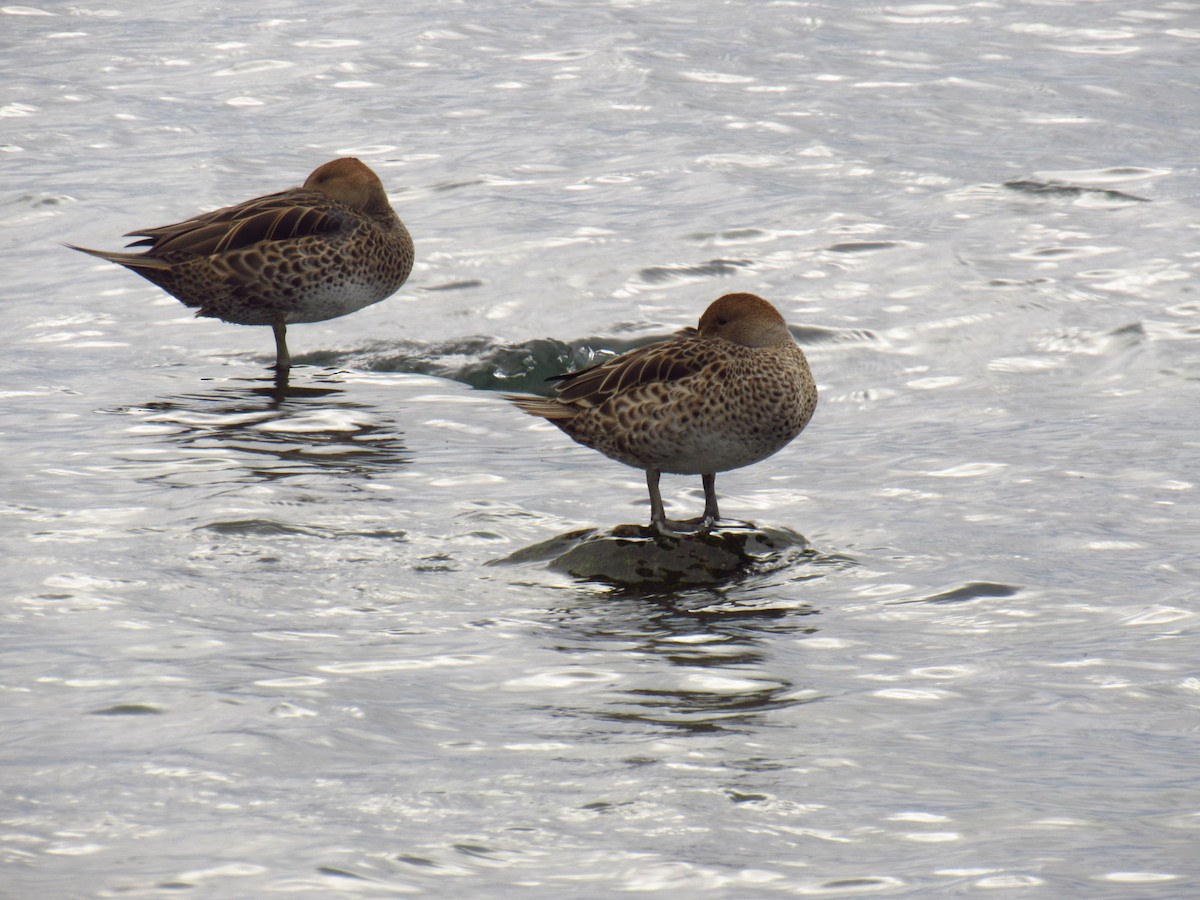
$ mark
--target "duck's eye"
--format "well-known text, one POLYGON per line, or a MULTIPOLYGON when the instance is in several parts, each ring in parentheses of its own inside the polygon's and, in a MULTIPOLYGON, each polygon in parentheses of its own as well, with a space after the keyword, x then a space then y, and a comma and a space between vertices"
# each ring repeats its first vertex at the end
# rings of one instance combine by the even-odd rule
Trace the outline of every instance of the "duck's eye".
POLYGON ((718 326, 724 326, 729 324, 729 319, 725 317, 720 317, 717 321, 718 326))

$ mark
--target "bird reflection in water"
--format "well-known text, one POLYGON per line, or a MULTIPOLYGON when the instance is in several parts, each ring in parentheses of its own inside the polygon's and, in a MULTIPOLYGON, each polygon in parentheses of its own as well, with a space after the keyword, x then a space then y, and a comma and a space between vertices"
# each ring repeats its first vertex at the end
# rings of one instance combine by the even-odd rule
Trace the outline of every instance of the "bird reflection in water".
POLYGON ((184 450, 186 455, 169 461, 157 474, 169 480, 186 476, 192 484, 197 470, 216 469, 224 480, 260 482, 318 473, 367 474, 383 473, 413 460, 400 431, 374 407, 347 400, 337 382, 318 378, 306 385, 287 384, 271 378, 216 384, 210 392, 187 394, 120 411, 142 420, 141 434, 161 436, 184 450))
POLYGON ((800 591, 793 572, 781 578, 778 573, 733 586, 624 597, 626 602, 614 604, 610 598, 593 597, 568 609, 555 609, 554 649, 576 660, 584 653, 595 667, 606 669, 602 655, 611 651, 644 659, 643 675, 622 678, 616 690, 602 692, 603 701, 576 712, 581 716, 624 726, 694 734, 748 730, 762 727, 774 712, 820 699, 818 690, 795 683, 793 671, 781 671, 771 643, 814 634, 820 610, 794 598, 800 591))
POLYGON ((770 723, 774 712, 820 699, 818 689, 794 682, 795 670, 779 662, 778 645, 816 633, 819 610, 806 600, 811 583, 857 564, 847 554, 819 552, 796 532, 727 521, 707 535, 665 539, 643 526, 619 526, 610 532, 574 531, 523 549, 489 566, 538 566, 570 576, 571 553, 583 547, 584 559, 602 565, 587 578, 574 573, 575 585, 553 584, 551 597, 570 596, 570 603, 557 602, 546 614, 551 649, 568 667, 552 666, 544 677, 559 681, 577 671, 586 684, 589 672, 620 674, 610 688, 587 692, 584 705, 563 707, 563 714, 631 729, 694 734, 751 730, 770 723), (691 561, 729 557, 733 562, 723 574, 692 565, 677 566, 691 554, 691 561), (646 552, 652 545, 665 553, 646 565, 646 552), (703 579, 700 583, 680 584, 690 574, 703 579))

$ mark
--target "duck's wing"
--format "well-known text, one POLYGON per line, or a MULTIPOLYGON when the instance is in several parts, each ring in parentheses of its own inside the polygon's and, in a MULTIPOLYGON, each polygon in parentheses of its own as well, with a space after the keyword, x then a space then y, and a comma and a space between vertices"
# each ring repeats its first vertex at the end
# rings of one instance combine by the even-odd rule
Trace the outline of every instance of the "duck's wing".
POLYGON ((243 249, 264 241, 289 241, 311 236, 327 236, 344 227, 347 212, 330 201, 329 197, 316 191, 291 189, 197 216, 175 224, 132 231, 126 237, 139 237, 128 247, 146 247, 145 256, 159 257, 165 255, 210 256, 243 249))
POLYGON ((699 338, 695 329, 689 328, 678 333, 671 339, 643 347, 586 369, 555 376, 548 380, 555 382, 556 403, 585 408, 599 406, 613 397, 653 383, 670 383, 699 372, 705 363, 705 346, 708 342, 699 338))

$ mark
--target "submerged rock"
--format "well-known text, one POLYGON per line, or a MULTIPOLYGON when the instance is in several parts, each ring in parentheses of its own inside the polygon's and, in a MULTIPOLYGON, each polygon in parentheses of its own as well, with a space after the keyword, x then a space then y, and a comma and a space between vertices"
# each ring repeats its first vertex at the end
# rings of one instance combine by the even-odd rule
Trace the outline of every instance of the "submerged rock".
POLYGON ((663 537, 647 526, 621 525, 606 533, 591 529, 573 531, 517 551, 495 564, 547 562, 550 569, 584 580, 601 582, 624 587, 667 589, 718 584, 727 581, 748 569, 784 564, 808 552, 809 544, 803 536, 787 529, 761 528, 750 523, 728 522, 706 534, 682 534, 677 537, 663 537))

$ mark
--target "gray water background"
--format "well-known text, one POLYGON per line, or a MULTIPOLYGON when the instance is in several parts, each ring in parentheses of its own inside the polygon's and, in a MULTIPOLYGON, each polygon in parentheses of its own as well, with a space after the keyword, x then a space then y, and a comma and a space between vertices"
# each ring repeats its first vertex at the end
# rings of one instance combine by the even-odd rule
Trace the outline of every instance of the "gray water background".
MULTIPOLYGON (((1193 2, 752 3, 584 2, 245 5, 166 1, 0 8, 3 514, 0 724, 0 895, 5 897, 778 896, 1185 898, 1200 894, 1197 412, 1200 5, 1193 2), (549 374, 692 325, 709 300, 734 289, 761 292, 794 323, 823 391, 811 428, 775 458, 717 479, 725 515, 803 533, 812 550, 706 589, 617 591, 532 564, 490 564, 569 530, 646 520, 643 478, 505 406, 497 390, 528 390, 549 374), (122 233, 295 184, 323 160, 353 153, 376 169, 417 241, 418 265, 398 296, 347 318, 292 329, 296 391, 279 401, 266 392, 270 332, 200 319, 136 276, 63 249, 58 240, 115 248, 122 233)), ((663 493, 677 516, 700 511, 698 480, 667 476, 663 493)))

